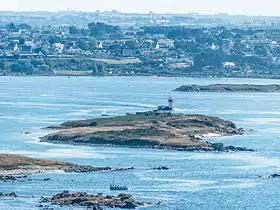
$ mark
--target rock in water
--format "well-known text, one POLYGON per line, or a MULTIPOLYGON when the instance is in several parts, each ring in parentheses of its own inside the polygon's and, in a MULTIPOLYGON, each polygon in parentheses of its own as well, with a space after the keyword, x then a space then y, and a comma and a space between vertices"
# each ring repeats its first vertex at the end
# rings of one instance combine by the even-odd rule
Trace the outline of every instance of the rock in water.
POLYGON ((277 173, 273 174, 267 177, 270 178, 280 178, 280 174, 275 174, 277 173))
POLYGON ((152 203, 148 203, 140 202, 135 200, 132 195, 123 193, 119 194, 117 197, 113 196, 104 196, 104 195, 100 193, 96 195, 91 195, 84 192, 70 193, 68 192, 70 191, 64 191, 61 193, 59 193, 55 195, 50 198, 43 198, 42 197, 41 202, 48 202, 56 205, 67 206, 80 206, 87 207, 93 209, 99 210, 109 208, 121 208, 132 209, 149 204, 151 204, 152 203))
POLYGON ((161 166, 163 167, 156 167, 152 169, 154 170, 169 170, 169 168, 165 166, 161 166))

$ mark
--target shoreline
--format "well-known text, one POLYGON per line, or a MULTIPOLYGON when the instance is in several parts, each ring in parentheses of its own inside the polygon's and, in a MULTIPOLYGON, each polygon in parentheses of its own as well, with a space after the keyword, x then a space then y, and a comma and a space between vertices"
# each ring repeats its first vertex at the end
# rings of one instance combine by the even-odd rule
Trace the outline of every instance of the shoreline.
POLYGON ((0 77, 149 77, 168 78, 192 78, 211 79, 220 79, 224 78, 227 79, 231 78, 240 79, 263 79, 280 80, 280 75, 278 76, 240 76, 227 76, 221 75, 223 76, 215 75, 168 75, 157 75, 151 74, 131 75, 84 75, 78 75, 66 74, 64 75, 0 75, 0 77))

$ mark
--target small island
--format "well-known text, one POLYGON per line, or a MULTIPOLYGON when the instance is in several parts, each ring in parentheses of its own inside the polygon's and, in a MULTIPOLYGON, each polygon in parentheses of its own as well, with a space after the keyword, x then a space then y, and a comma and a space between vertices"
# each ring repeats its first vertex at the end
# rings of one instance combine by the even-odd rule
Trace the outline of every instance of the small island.
POLYGON ((109 167, 95 167, 87 165, 79 165, 67 162, 63 162, 51 160, 47 160, 31 158, 17 155, 0 154, 0 181, 14 181, 28 177, 26 175, 38 173, 64 172, 67 173, 84 173, 101 171, 118 170, 127 170, 125 169, 113 169, 109 167))
POLYGON ((138 207, 142 207, 146 205, 151 205, 151 203, 143 202, 142 202, 135 200, 133 196, 129 194, 122 193, 117 196, 113 196, 109 195, 105 196, 101 193, 100 193, 96 195, 91 195, 87 193, 83 192, 71 193, 68 191, 64 191, 61 193, 59 193, 51 197, 47 198, 42 198, 41 201, 43 203, 50 203, 55 205, 66 206, 75 206, 88 207, 86 208, 101 210, 109 208, 112 209, 112 208, 125 209, 134 209, 138 207))
POLYGON ((280 92, 280 85, 273 84, 271 85, 263 85, 243 84, 212 84, 210 85, 184 85, 174 90, 174 91, 185 92, 280 92))
POLYGON ((128 114, 124 116, 110 117, 73 121, 66 122, 58 126, 52 126, 47 128, 61 130, 42 137, 40 141, 53 143, 79 145, 95 146, 99 145, 144 148, 164 149, 182 151, 249 151, 243 147, 225 146, 221 143, 213 143, 202 140, 201 136, 213 135, 218 136, 223 136, 242 135, 244 132, 242 128, 237 128, 235 124, 229 121, 226 121, 219 118, 201 115, 173 114, 174 106, 171 97, 169 100, 169 106, 159 106, 157 110, 145 112, 141 112, 134 114, 128 114))

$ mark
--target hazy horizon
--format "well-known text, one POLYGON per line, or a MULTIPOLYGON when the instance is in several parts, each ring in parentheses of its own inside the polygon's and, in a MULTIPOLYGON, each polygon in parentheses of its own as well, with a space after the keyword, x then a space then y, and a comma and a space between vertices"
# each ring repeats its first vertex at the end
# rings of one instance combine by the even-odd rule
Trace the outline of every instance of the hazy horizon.
POLYGON ((253 0, 230 0, 211 0, 213 1, 199 0, 194 1, 186 0, 163 0, 165 1, 155 0, 151 1, 145 0, 140 1, 132 0, 104 0, 100 1, 84 0, 50 0, 46 1, 40 0, 10 0, 1 4, 0 11, 48 11, 52 12, 66 10, 72 10, 88 12, 92 12, 97 10, 106 11, 117 10, 121 12, 140 13, 147 13, 151 11, 158 13, 190 13, 192 12, 204 14, 210 14, 225 13, 243 15, 252 15, 275 16, 280 16, 280 12, 278 9, 278 4, 280 7, 280 2, 273 0, 260 0, 257 2, 253 0))

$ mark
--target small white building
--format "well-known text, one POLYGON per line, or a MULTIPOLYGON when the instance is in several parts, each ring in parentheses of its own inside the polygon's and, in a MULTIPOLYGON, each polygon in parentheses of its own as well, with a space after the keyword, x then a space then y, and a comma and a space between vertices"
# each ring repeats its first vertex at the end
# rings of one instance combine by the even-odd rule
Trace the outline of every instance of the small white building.
POLYGON ((55 43, 54 45, 55 49, 55 52, 60 54, 63 53, 64 48, 65 48, 63 44, 59 43, 55 43))
POLYGON ((232 68, 236 67, 236 64, 232 62, 224 62, 223 65, 224 68, 232 68))

